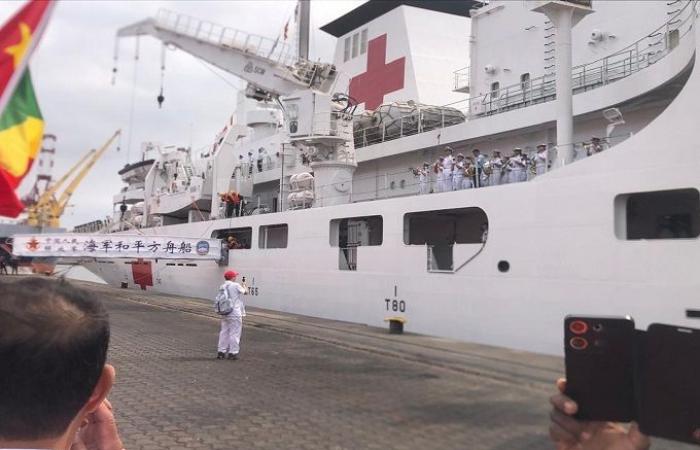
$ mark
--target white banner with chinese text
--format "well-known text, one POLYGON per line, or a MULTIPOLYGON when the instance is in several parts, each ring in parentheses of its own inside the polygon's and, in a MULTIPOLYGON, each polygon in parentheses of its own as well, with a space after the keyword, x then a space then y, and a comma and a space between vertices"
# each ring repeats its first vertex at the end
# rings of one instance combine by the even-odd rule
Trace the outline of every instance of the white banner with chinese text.
POLYGON ((221 240, 137 235, 80 234, 55 234, 17 235, 13 236, 13 254, 18 256, 41 257, 145 258, 217 260, 221 258, 221 240))

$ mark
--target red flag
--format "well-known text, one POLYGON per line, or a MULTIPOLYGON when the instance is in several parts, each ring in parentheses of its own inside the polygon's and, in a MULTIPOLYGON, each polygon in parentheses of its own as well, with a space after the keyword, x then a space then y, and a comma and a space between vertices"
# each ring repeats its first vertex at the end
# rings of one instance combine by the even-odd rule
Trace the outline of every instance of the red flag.
POLYGON ((0 30, 0 215, 15 217, 23 210, 23 206, 14 191, 30 168, 40 145, 43 131, 43 120, 34 93, 27 66, 28 60, 42 34, 54 5, 53 1, 39 0, 29 0, 0 30))
POLYGON ((0 113, 3 111, 23 73, 30 55, 36 46, 44 29, 50 13, 54 5, 54 1, 38 0, 29 0, 0 30, 0 113))

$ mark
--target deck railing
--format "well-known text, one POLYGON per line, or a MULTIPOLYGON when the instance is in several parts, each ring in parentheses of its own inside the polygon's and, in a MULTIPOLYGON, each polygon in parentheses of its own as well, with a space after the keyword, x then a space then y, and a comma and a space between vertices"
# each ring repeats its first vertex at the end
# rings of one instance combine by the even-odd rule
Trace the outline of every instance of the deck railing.
POLYGON ((165 9, 160 9, 156 17, 156 23, 158 27, 213 44, 241 49, 245 51, 286 66, 292 66, 300 60, 291 47, 278 39, 276 40, 202 20, 197 18, 165 9))

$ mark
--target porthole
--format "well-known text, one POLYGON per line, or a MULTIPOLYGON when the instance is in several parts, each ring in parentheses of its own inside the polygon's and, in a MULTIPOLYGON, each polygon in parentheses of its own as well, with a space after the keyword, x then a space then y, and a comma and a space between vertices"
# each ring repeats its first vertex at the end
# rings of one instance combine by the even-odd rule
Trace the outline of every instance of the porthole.
POLYGON ((505 273, 509 271, 510 265, 508 261, 502 260, 500 262, 499 260, 497 267, 500 272, 505 273))

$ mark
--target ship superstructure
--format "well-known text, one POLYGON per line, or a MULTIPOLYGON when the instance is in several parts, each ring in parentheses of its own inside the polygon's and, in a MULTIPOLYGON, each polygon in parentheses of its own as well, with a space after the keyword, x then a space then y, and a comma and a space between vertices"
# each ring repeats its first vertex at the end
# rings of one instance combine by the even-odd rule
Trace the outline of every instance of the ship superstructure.
MULTIPOLYGON (((557 142, 556 28, 537 8, 546 2, 369 2, 322 28, 339 38, 334 64, 309 63, 261 41, 215 25, 167 14, 129 28, 121 34, 152 34, 247 80, 250 87, 208 153, 195 159, 187 149, 157 152, 146 174, 126 180, 133 187, 143 186, 143 205, 114 198, 125 206, 112 230, 124 231, 123 216, 129 212, 130 226, 142 234, 235 239, 228 261, 251 280, 251 305, 380 326, 389 315, 406 318, 409 331, 545 352, 559 352, 561 320, 566 313, 633 315, 641 325, 653 321, 689 322, 697 284, 685 268, 698 257, 697 237, 700 233, 700 198, 693 136, 700 82, 695 66, 697 2, 595 2, 575 27, 572 40, 573 142, 557 142), (516 147, 534 160, 538 143, 546 146, 545 174, 528 168, 523 183, 491 183, 486 175, 470 190, 437 189, 436 174, 417 177, 415 167, 434 163, 448 144, 456 154, 479 149, 491 160, 497 150, 510 155, 516 147), (225 194, 234 191, 245 200, 234 209, 227 208, 225 194), (301 70, 317 70, 320 76, 297 76, 301 70), (204 56, 191 42, 212 50, 204 56), (264 78, 270 69, 284 76, 264 78)), ((86 266, 112 284, 209 298, 224 269, 213 263, 179 263, 154 260, 145 263, 153 275, 151 285, 136 285, 131 261, 94 261, 86 266)))

